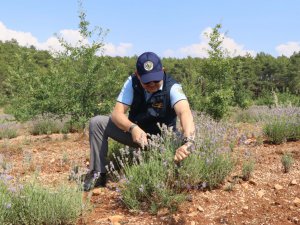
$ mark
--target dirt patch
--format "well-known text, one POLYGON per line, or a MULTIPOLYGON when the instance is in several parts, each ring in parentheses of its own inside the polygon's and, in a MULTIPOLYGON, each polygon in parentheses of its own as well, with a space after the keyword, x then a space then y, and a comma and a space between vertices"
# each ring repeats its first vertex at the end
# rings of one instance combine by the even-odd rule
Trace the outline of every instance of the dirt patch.
MULTIPOLYGON (((234 152, 239 158, 236 169, 218 190, 202 191, 192 190, 188 192, 189 200, 182 204, 177 212, 173 214, 164 209, 160 210, 157 216, 146 212, 132 212, 123 206, 115 189, 115 184, 110 182, 107 188, 98 189, 91 199, 94 207, 92 212, 78 220, 78 224, 207 224, 300 224, 300 206, 295 200, 300 197, 300 141, 274 145, 267 144, 257 145, 249 140, 248 144, 235 147, 234 152), (256 160, 255 169, 249 181, 244 181, 239 178, 241 174, 241 165, 246 151, 256 160), (289 173, 283 173, 281 162, 281 156, 287 152, 293 153, 295 161, 289 173)), ((39 179, 44 184, 54 184, 68 181, 71 169, 75 165, 85 169, 89 152, 89 145, 87 135, 78 134, 56 135, 22 136, 9 140, 0 140, 0 152, 4 157, 6 162, 12 166, 11 174, 27 179, 38 168, 40 174, 39 179)))

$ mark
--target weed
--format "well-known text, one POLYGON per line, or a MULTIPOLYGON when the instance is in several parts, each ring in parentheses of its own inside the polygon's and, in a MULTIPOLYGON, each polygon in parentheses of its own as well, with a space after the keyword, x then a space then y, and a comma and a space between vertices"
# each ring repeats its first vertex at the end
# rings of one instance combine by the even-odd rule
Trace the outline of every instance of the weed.
POLYGON ((46 188, 35 182, 29 182, 24 184, 9 182, 13 178, 6 174, 0 176, 0 224, 71 224, 75 224, 78 217, 87 209, 83 203, 81 191, 76 187, 68 187, 64 185, 54 189, 46 188))
POLYGON ((283 155, 281 159, 281 162, 283 166, 284 173, 288 173, 290 170, 292 166, 294 161, 293 156, 291 153, 287 153, 283 154, 283 155))
POLYGON ((248 181, 250 178, 255 166, 255 161, 251 159, 249 160, 248 160, 243 163, 242 170, 242 178, 244 181, 248 181))
POLYGON ((8 128, 0 129, 0 140, 5 138, 10 139, 14 138, 18 136, 17 131, 18 130, 14 128, 10 128, 6 127, 8 128))

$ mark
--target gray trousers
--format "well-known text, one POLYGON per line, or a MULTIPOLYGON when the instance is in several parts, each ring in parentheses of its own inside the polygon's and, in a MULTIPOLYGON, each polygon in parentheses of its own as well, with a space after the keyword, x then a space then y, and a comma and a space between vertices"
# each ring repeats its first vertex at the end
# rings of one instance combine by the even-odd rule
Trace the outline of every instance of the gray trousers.
POLYGON ((137 148, 140 146, 134 142, 133 142, 131 134, 120 129, 114 124, 109 116, 96 116, 90 119, 89 130, 90 152, 90 171, 104 173, 106 172, 106 160, 108 149, 108 138, 111 138, 118 142, 131 147, 137 148))

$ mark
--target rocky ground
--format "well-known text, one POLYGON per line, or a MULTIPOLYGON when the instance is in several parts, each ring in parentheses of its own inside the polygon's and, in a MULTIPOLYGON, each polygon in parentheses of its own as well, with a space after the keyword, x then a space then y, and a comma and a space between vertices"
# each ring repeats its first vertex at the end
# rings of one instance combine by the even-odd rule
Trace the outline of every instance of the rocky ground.
MULTIPOLYGON (((176 213, 171 213, 166 209, 161 209, 157 215, 152 215, 147 212, 132 212, 124 207, 120 201, 118 194, 114 188, 115 183, 109 182, 107 188, 96 189, 91 193, 92 197, 93 210, 78 220, 78 224, 201 224, 274 224, 278 225, 289 224, 300 224, 300 142, 290 142, 279 145, 273 145, 265 143, 258 144, 256 138, 248 138, 243 144, 235 147, 234 152, 238 157, 239 161, 235 170, 218 189, 207 191, 192 190, 188 192, 189 196, 188 201, 182 204, 176 213), (241 165, 245 152, 255 158, 256 165, 250 180, 246 181, 241 179, 241 165), (286 152, 292 153, 294 157, 294 163, 289 173, 283 172, 281 157, 286 152)), ((37 169, 40 175, 38 179, 45 184, 57 184, 68 181, 72 167, 77 165, 83 168, 86 167, 89 151, 88 135, 74 133, 66 135, 58 134, 34 136, 24 135, 8 140, 0 140, 0 153, 11 167, 11 174, 25 178, 29 178, 37 169)), ((83 193, 87 198, 88 193, 83 193)))

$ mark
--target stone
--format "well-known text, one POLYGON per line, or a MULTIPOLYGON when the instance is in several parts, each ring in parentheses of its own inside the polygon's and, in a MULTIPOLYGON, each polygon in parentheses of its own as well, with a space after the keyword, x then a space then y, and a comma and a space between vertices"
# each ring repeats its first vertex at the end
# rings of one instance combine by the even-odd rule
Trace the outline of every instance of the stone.
POLYGON ((193 217, 197 215, 199 213, 196 211, 189 213, 188 216, 193 217))
POLYGON ((253 179, 251 179, 247 182, 249 182, 249 184, 256 186, 257 185, 257 181, 256 183, 253 179))
POLYGON ((248 210, 250 208, 247 206, 242 207, 243 210, 248 210))
POLYGON ((203 212, 204 212, 204 209, 200 206, 198 206, 197 209, 198 211, 203 212))
POLYGON ((159 209, 159 211, 157 212, 157 216, 159 217, 168 215, 169 213, 169 209, 167 208, 163 208, 159 209))
POLYGON ((297 182, 294 178, 290 183, 290 185, 297 185, 297 182))
POLYGON ((263 190, 261 190, 257 192, 258 197, 262 198, 265 193, 265 191, 263 190))
POLYGON ((98 196, 102 193, 102 189, 100 188, 96 188, 92 190, 92 195, 94 196, 98 196))
POLYGON ((293 201, 293 203, 295 206, 300 207, 300 198, 296 197, 293 201))
POLYGON ((125 217, 120 215, 119 215, 116 215, 112 216, 108 218, 111 223, 113 224, 111 225, 117 225, 121 224, 120 221, 125 217))
POLYGON ((284 187, 278 184, 275 184, 274 188, 276 189, 274 190, 282 190, 283 188, 284 187))
POLYGON ((248 189, 249 187, 247 183, 243 183, 241 184, 243 188, 248 189))

